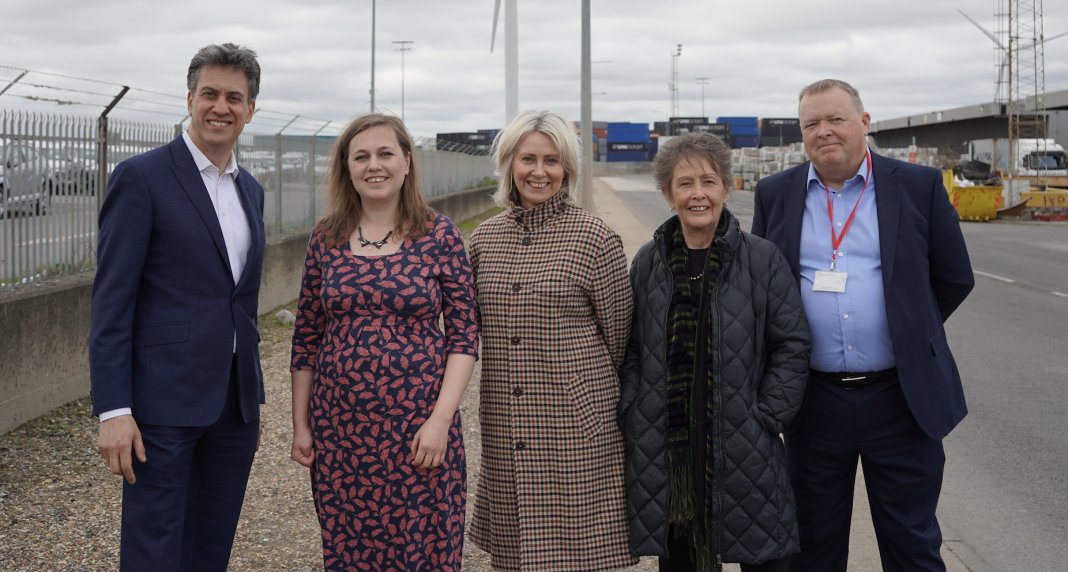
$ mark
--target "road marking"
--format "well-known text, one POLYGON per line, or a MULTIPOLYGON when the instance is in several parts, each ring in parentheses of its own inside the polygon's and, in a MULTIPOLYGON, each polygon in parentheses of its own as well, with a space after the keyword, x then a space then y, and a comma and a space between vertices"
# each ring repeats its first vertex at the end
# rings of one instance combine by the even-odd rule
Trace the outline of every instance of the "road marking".
POLYGON ((1052 291, 1051 294, 1052 294, 1059 297, 1068 298, 1068 294, 1056 291, 1052 291))
POLYGON ((1016 281, 1012 279, 993 274, 980 271, 976 270, 973 270, 973 273, 979 275, 997 280, 1008 283, 1015 283, 1016 281))

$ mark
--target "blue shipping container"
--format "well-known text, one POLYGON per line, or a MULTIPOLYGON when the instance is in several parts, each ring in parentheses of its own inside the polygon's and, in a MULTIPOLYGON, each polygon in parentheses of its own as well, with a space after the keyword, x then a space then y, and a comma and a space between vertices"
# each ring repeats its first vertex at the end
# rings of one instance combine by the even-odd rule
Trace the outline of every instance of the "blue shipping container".
POLYGON ((719 117, 716 122, 731 124, 730 133, 733 135, 758 135, 759 131, 759 119, 756 117, 719 117))
POLYGON ((737 117, 718 117, 716 122, 725 123, 729 123, 733 125, 737 124, 740 125, 758 125, 759 121, 758 117, 739 116, 737 117))
POLYGON ((611 151, 606 152, 606 158, 608 162, 643 162, 648 160, 646 151, 634 152, 629 151, 625 152, 611 151))
POLYGON ((758 135, 731 135, 731 147, 734 148, 753 147, 757 147, 758 139, 758 135))
POLYGON ((607 126, 607 136, 606 138, 609 143, 617 142, 626 143, 645 143, 649 141, 648 124, 642 123, 614 122, 610 122, 607 126))

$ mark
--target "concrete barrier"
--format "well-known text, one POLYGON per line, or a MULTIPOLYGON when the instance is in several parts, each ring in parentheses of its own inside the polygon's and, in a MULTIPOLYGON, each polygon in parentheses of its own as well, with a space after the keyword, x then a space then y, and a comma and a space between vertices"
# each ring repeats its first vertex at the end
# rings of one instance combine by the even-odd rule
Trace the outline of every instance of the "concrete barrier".
POLYGON ((595 177, 600 176, 615 176, 651 173, 652 169, 652 163, 647 161, 627 162, 613 162, 599 161, 593 163, 593 174, 595 177))
MULTIPOLYGON (((24 287, 0 297, 0 435, 57 407, 89 394, 88 341, 91 290, 93 276, 89 274, 60 279, 59 283, 24 287)), ((268 241, 261 284, 259 311, 263 314, 295 300, 298 295, 302 269, 309 233, 301 232, 272 238, 268 241)), ((431 200, 432 206, 457 222, 484 212, 492 206, 493 186, 461 192, 431 200)))
POLYGON ((78 276, 63 280, 62 284, 26 286, 0 300, 0 330, 3 340, 0 344, 0 419, 0 435, 58 406, 87 395, 89 387, 87 352, 87 339, 89 319, 89 306, 92 276, 78 276))
POLYGON ((472 189, 429 200, 430 206, 436 210, 443 213, 456 223, 483 213, 493 207, 492 195, 496 190, 497 186, 489 186, 472 189))

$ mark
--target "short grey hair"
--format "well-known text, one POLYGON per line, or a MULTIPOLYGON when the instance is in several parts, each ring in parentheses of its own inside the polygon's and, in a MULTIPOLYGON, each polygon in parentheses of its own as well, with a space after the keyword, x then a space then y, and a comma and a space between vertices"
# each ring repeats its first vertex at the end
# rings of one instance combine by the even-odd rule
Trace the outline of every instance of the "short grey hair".
POLYGON ((708 132, 692 132, 674 137, 659 147, 653 162, 653 172, 656 183, 661 190, 671 191, 671 183, 675 168, 679 162, 685 158, 703 159, 707 160, 721 180, 728 194, 733 188, 734 181, 731 169, 731 150, 721 137, 708 132))
POLYGON ((248 85, 248 97, 250 101, 256 101, 260 86, 260 69, 256 52, 249 48, 229 43, 220 44, 213 44, 202 48, 195 54, 190 63, 187 75, 187 87, 190 92, 195 92, 199 78, 200 69, 209 66, 217 66, 235 69, 241 71, 245 74, 248 85))
POLYGON ((800 91, 798 99, 799 107, 803 97, 814 94, 825 92, 835 88, 840 89, 849 95, 855 109, 860 116, 864 114, 864 106, 859 93, 854 87, 845 81, 834 79, 822 79, 807 86, 800 91))
POLYGON ((518 192, 513 183, 512 161, 517 147, 524 137, 533 132, 541 132, 548 136, 556 146, 560 161, 564 169, 564 179, 558 193, 563 194, 568 201, 572 200, 570 188, 578 179, 578 172, 580 149, 578 137, 573 128, 560 116, 552 111, 525 111, 519 114, 503 129, 497 134, 493 146, 493 156, 496 163, 499 177, 498 188, 493 197, 497 205, 506 208, 520 204, 518 192))

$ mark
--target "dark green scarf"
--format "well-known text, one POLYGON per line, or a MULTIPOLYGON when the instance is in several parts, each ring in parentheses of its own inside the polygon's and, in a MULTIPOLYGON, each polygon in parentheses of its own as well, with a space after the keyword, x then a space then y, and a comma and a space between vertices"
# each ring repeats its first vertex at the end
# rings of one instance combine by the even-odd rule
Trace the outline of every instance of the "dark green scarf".
MULTIPOLYGON (((688 253, 681 227, 679 225, 667 239, 669 243, 668 263, 674 284, 667 325, 668 351, 667 403, 668 413, 667 455, 670 484, 669 519, 675 534, 688 536, 695 552, 694 557, 698 572, 710 572, 720 569, 713 557, 711 547, 713 483, 713 441, 711 431, 713 424, 713 381, 712 360, 715 344, 711 314, 708 309, 720 269, 720 260, 714 244, 709 248, 701 280, 692 280, 688 270, 688 253), (703 468, 705 493, 704 521, 700 527, 696 521, 696 502, 693 460, 691 452, 691 436, 696 430, 697 415, 705 415, 707 434, 705 439, 706 462, 703 468), (693 385, 697 343, 706 343, 706 404, 692 404, 693 385), (697 340, 698 319, 704 319, 705 340, 697 340), (702 288, 705 306, 702 317, 698 314, 702 288)), ((719 237, 726 231, 727 219, 723 216, 714 236, 719 237)))

